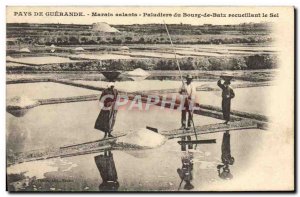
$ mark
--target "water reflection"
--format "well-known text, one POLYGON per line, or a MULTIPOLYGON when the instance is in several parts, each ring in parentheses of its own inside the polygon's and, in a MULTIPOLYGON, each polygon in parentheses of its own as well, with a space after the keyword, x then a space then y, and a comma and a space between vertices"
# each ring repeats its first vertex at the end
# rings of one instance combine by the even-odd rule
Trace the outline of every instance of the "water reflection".
MULTIPOLYGON (((186 148, 191 149, 193 149, 193 144, 189 144, 187 145, 184 143, 182 143, 181 146, 182 155, 181 159, 182 163, 182 167, 177 169, 177 172, 181 180, 180 184, 179 185, 178 190, 180 190, 182 186, 182 185, 184 181, 184 186, 182 187, 186 190, 190 190, 194 188, 194 187, 191 182, 192 182, 193 178, 193 152, 186 151, 186 148)), ((191 136, 185 136, 180 139, 183 141, 191 141, 191 136)))
POLYGON ((226 180, 234 178, 230 171, 229 166, 234 164, 234 157, 231 156, 230 141, 230 136, 229 131, 226 131, 223 135, 222 146, 221 148, 222 154, 221 156, 222 164, 218 165, 217 168, 219 177, 226 180))
POLYGON ((22 117, 31 109, 7 109, 7 112, 11 114, 16 117, 22 117))
POLYGON ((132 76, 122 75, 115 80, 120 82, 123 81, 142 81, 146 79, 147 79, 148 76, 132 76))
POLYGON ((192 182, 193 178, 193 153, 191 152, 184 152, 181 159, 182 163, 182 167, 177 169, 177 172, 181 180, 180 184, 178 188, 179 191, 183 182, 184 182, 184 184, 183 188, 187 190, 190 190, 194 188, 194 187, 191 182, 192 182))
POLYGON ((119 187, 119 185, 117 173, 113 156, 111 150, 105 150, 104 153, 94 157, 96 165, 99 171, 100 175, 102 179, 102 183, 99 186, 99 190, 102 191, 117 191, 119 187))
POLYGON ((111 80, 112 79, 109 79, 105 78, 100 81, 104 81, 108 82, 112 81, 116 81, 120 82, 127 81, 142 81, 146 79, 147 79, 148 76, 129 76, 121 74, 121 75, 111 80))
POLYGON ((132 76, 127 78, 131 79, 133 81, 140 81, 144 80, 149 76, 132 76))
POLYGON ((34 140, 32 134, 31 129, 28 128, 28 122, 24 119, 20 118, 16 118, 14 119, 13 119, 7 123, 7 128, 10 132, 7 132, 6 140, 7 144, 7 156, 8 160, 13 159, 11 158, 10 158, 14 153, 19 152, 30 149, 34 140))

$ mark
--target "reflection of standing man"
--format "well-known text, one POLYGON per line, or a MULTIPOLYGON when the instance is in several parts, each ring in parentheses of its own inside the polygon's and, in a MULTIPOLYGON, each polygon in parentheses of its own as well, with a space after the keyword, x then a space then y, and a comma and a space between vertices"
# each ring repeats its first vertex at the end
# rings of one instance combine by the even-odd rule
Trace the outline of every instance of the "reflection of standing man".
POLYGON ((234 176, 230 173, 229 165, 233 165, 234 163, 234 157, 231 156, 230 138, 230 136, 229 131, 226 131, 223 135, 222 145, 221 150, 222 153, 221 158, 223 164, 221 164, 217 166, 219 177, 223 179, 230 179, 234 176))
POLYGON ((231 78, 224 78, 225 82, 222 84, 220 79, 217 84, 222 90, 222 105, 223 117, 225 121, 224 123, 227 124, 230 120, 230 113, 231 103, 231 99, 235 97, 235 94, 233 90, 229 85, 230 85, 230 82, 231 78))
POLYGON ((193 157, 192 153, 187 153, 186 155, 182 156, 181 161, 182 159, 182 167, 180 170, 178 167, 177 172, 181 180, 181 182, 178 189, 179 190, 183 181, 185 182, 184 189, 189 190, 193 189, 194 187, 191 182, 192 182, 193 178, 193 173, 192 175, 193 167, 193 160, 192 162, 193 157))
POLYGON ((94 156, 95 162, 100 173, 101 179, 102 177, 102 182, 99 186, 99 190, 102 191, 114 191, 118 190, 119 186, 118 178, 114 160, 113 155, 109 149, 109 151, 105 151, 103 155, 94 156))
POLYGON ((103 91, 101 95, 99 100, 103 103, 103 106, 97 119, 95 123, 95 124, 94 128, 102 131, 105 133, 104 138, 108 135, 108 137, 114 137, 111 135, 111 131, 112 133, 115 122, 117 113, 117 108, 115 107, 118 94, 118 92, 114 87, 114 83, 109 83, 108 88, 104 90, 103 91))
POLYGON ((192 98, 194 97, 196 93, 196 89, 194 87, 192 83, 193 78, 189 73, 186 78, 187 81, 186 84, 182 84, 179 93, 180 94, 184 96, 184 103, 181 116, 181 123, 182 125, 180 129, 185 129, 190 130, 191 125, 192 121, 192 114, 193 112, 191 108, 190 110, 190 103, 192 102, 192 98), (188 122, 186 125, 186 115, 188 111, 188 122), (187 128, 186 126, 187 124, 187 128))

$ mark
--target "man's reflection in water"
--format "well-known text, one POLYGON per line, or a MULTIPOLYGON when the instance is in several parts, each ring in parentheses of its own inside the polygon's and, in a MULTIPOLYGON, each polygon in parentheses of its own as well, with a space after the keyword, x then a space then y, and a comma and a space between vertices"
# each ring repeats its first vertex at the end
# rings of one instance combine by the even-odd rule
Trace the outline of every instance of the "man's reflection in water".
POLYGON ((229 131, 226 131, 223 135, 222 145, 221 149, 222 153, 221 158, 223 164, 221 164, 217 166, 218 172, 219 177, 223 179, 232 179, 233 177, 233 176, 230 171, 229 166, 234 164, 234 157, 231 156, 230 143, 230 136, 229 131))
MULTIPOLYGON (((183 182, 185 182, 184 189, 189 190, 193 189, 194 187, 191 183, 192 179, 193 181, 193 176, 192 172, 193 168, 193 153, 185 150, 187 145, 185 144, 186 145, 181 145, 181 151, 184 151, 182 157, 181 156, 182 165, 181 169, 179 168, 177 169, 177 173, 178 173, 181 180, 178 190, 180 189, 183 182)), ((187 141, 190 141, 192 137, 188 136, 187 136, 187 141)), ((189 144, 191 145, 188 145, 188 148, 191 149, 193 148, 193 145, 189 144)), ((185 141, 185 137, 182 137, 182 140, 185 141)))
POLYGON ((102 182, 99 186, 99 190, 102 191, 117 191, 119 187, 119 185, 117 173, 116 169, 115 164, 111 150, 107 150, 104 152, 105 153, 94 157, 95 161, 96 164, 102 178, 102 182))

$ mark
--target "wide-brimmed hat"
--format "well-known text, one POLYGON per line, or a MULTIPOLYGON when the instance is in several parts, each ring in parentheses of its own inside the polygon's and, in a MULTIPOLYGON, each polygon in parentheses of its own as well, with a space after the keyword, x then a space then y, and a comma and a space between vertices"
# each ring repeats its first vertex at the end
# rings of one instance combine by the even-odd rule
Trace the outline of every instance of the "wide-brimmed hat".
POLYGON ((186 79, 193 79, 193 76, 190 74, 189 73, 186 77, 186 79))
POLYGON ((225 81, 231 81, 233 78, 233 76, 231 75, 224 74, 219 77, 225 81))

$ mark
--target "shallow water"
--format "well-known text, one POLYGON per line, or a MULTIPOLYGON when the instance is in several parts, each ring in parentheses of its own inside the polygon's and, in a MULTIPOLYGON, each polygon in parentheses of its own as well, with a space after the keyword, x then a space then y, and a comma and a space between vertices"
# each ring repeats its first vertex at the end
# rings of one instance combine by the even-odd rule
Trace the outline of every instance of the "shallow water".
MULTIPOLYGON (((234 88, 235 96, 231 101, 231 109, 241 111, 252 113, 256 113, 264 115, 269 115, 267 105, 268 107, 268 102, 271 102, 269 95, 272 93, 272 86, 265 86, 261 87, 234 88)), ((222 99, 222 91, 197 91, 196 96, 195 102, 200 104, 216 106, 221 107, 222 99)), ((213 82, 198 82, 193 84, 197 86, 202 86, 215 87, 217 83, 213 82)), ((162 94, 171 96, 175 93, 169 94, 162 94)), ((236 84, 240 83, 239 81, 235 81, 236 84)), ((176 87, 174 83, 172 87, 176 87)))
MULTIPOLYGON (((268 96, 272 91, 271 92, 271 87, 265 86, 263 87, 256 87, 242 88, 238 88, 234 89, 235 94, 235 98, 233 100, 232 98, 231 107, 232 109, 246 112, 262 114, 263 115, 268 115, 268 109, 267 107, 269 102, 271 102, 270 97, 268 96)), ((202 104, 212 105, 221 107, 222 98, 221 96, 222 92, 220 91, 199 91, 201 92, 197 92, 198 100, 199 103, 202 104)))
MULTIPOLYGON (((15 117, 7 113, 7 151, 12 152, 25 151, 49 147, 54 147, 91 141, 102 138, 103 133, 94 129, 94 124, 100 110, 97 101, 58 104, 41 106, 32 109, 22 117, 15 117)), ((229 167, 234 178, 230 180, 224 180, 219 177, 217 171, 217 165, 221 163, 221 155, 222 133, 209 134, 200 136, 201 139, 216 139, 216 144, 198 145, 197 150, 192 150, 194 166, 192 171, 194 190, 208 191, 212 190, 230 190, 242 180, 249 179, 252 183, 251 173, 263 174, 266 168, 265 163, 270 164, 270 156, 266 158, 266 154, 257 154, 257 152, 268 152, 270 145, 267 141, 273 136, 271 132, 258 130, 231 131, 231 154, 235 159, 235 163, 229 167), (254 171, 252 167, 254 159, 260 162, 262 168, 255 166, 254 171)), ((155 191, 159 190, 176 192, 181 181, 176 169, 183 167, 181 157, 185 155, 181 150, 181 146, 177 143, 178 139, 168 140, 163 146, 154 149, 144 150, 112 150, 113 158, 118 176, 119 191, 155 191)), ((8 174, 20 174, 25 171, 25 178, 29 184, 20 190, 55 191, 99 191, 99 186, 102 182, 94 157, 104 153, 86 155, 66 158, 59 158, 42 161, 38 161, 14 165, 8 168, 8 174)), ((147 126, 156 127, 159 131, 180 128, 180 112, 168 109, 164 109, 154 106, 148 111, 141 111, 137 109, 130 111, 121 108, 118 113, 114 133, 127 133, 147 126)), ((267 97, 266 87, 260 88, 253 88, 235 89, 236 97, 231 104, 233 109, 264 113, 263 107, 267 97), (237 105, 237 103, 247 103, 250 105, 237 105), (253 95, 251 99, 247 100, 249 95, 253 95)), ((45 83, 46 86, 59 85, 49 92, 49 88, 44 95, 41 88, 37 94, 29 94, 28 97, 41 98, 68 96, 76 93, 76 95, 94 92, 99 92, 53 83, 45 83)), ((214 92, 199 92, 200 103, 207 104, 217 104, 221 102, 220 91, 214 92)), ((193 117, 196 125, 203 125, 223 122, 219 120, 197 115, 193 117)), ((24 85, 17 90, 25 90, 30 87, 23 84, 19 85, 24 85)), ((173 87, 178 86, 177 82, 170 83, 173 87)), ((251 185, 245 185, 245 189, 251 189, 251 185)), ((181 186, 181 191, 185 191, 184 188, 185 182, 181 186)), ((38 86, 44 83, 34 83, 38 86)), ((143 83, 152 83, 147 81, 143 83)))
POLYGON ((6 87, 7 98, 11 98, 17 96, 23 96, 32 99, 40 99, 59 98, 77 96, 96 94, 100 94, 100 92, 83 88, 66 85, 57 83, 49 82, 40 82, 36 83, 26 83, 12 84, 8 84, 6 87))
POLYGON ((135 58, 130 56, 126 54, 121 55, 111 54, 95 53, 91 54, 81 54, 73 55, 69 55, 70 58, 79 58, 93 60, 109 60, 118 59, 122 60, 127 59, 135 59, 135 58))
MULTIPOLYGON (((46 147, 44 145, 56 147, 63 145, 91 141, 100 138, 103 134, 94 129, 94 124, 100 110, 98 101, 90 101, 86 102, 68 103, 35 107, 31 109, 22 117, 15 117, 7 112, 7 123, 8 147, 13 151, 21 151, 46 147)), ((148 126, 157 128, 160 130, 170 130, 180 127, 180 111, 166 109, 163 110, 159 107, 150 107, 151 110, 146 112, 136 108, 132 111, 125 110, 130 106, 128 105, 119 110, 115 127, 116 132, 124 133, 148 126)), ((20 84, 8 85, 7 91, 9 96, 22 95, 35 99, 64 97, 69 96, 76 96, 94 93, 99 94, 101 92, 54 83, 30 83, 28 84, 20 84), (35 87, 37 91, 26 91, 35 87), (19 88, 10 88, 11 86, 17 87, 19 88)), ((268 101, 268 91, 270 87, 256 87, 254 88, 245 88, 235 89, 236 96, 232 101, 232 109, 237 110, 262 114, 267 116, 266 109, 268 101)), ((205 104, 217 106, 221 106, 221 91, 216 91, 210 92, 202 91, 198 93, 197 101, 201 104, 205 104)), ((221 122, 221 120, 200 116, 195 116, 195 124, 200 125, 221 122)), ((179 83, 170 81, 170 84, 175 87, 179 83)), ((144 81, 149 85, 151 81, 144 81)), ((139 87, 144 88, 142 82, 139 87)))
MULTIPOLYGON (((145 150, 112 151, 113 159, 118 177, 119 186, 118 191, 177 191, 181 180, 177 172, 182 166, 181 157, 187 154, 181 151, 180 147, 177 143, 177 139, 167 141, 169 142, 158 148, 145 150)), ((221 163, 221 153, 222 133, 205 135, 202 139, 205 138, 216 139, 217 144, 198 145, 197 150, 189 150, 193 157, 193 170, 191 171, 193 178, 191 182, 195 191, 204 191, 221 188, 224 190, 231 188, 227 186, 230 182, 234 184, 244 177, 250 164, 253 159, 254 154, 260 147, 262 141, 269 135, 257 130, 249 130, 247 131, 235 131, 231 133, 231 154, 235 159, 235 163, 230 168, 233 178, 230 180, 223 180, 218 176, 217 165, 221 163)), ((61 190, 74 191, 103 191, 99 186, 103 181, 96 165, 94 157, 104 153, 97 153, 86 155, 59 159, 52 159, 44 161, 37 161, 30 165, 18 164, 9 168, 8 173, 17 173, 27 170, 26 176, 32 178, 36 176, 40 179, 31 181, 28 187, 25 187, 24 190, 32 188, 34 184, 38 191, 57 191, 61 190), (42 172, 36 170, 33 166, 39 167, 43 166, 42 172)), ((188 191, 184 189, 185 182, 180 186, 180 191, 188 191)), ((267 160, 264 157, 254 158, 259 159, 262 163, 267 160)), ((254 173, 260 173, 259 169, 254 173)))
MULTIPOLYGON (((181 157, 186 154, 181 151, 180 147, 177 143, 178 139, 168 141, 165 145, 155 149, 139 151, 113 151, 113 155, 118 175, 118 180, 120 184, 119 190, 131 191, 138 190, 169 190, 176 191, 181 181, 177 173, 177 169, 182 167, 181 157)), ((219 179, 216 166, 220 163, 221 153, 222 133, 217 134, 204 135, 203 138, 212 138, 217 140, 217 144, 198 145, 197 151, 191 150, 194 164, 192 172, 193 176, 192 184, 195 186, 194 190, 208 190, 213 183, 220 182, 221 185, 225 180, 219 179)), ((257 145, 261 142, 263 134, 259 131, 251 130, 247 131, 238 131, 232 132, 231 137, 232 142, 231 146, 232 150, 231 154, 235 157, 235 163, 230 168, 234 178, 238 180, 244 169, 252 158, 253 154, 248 150, 255 150, 257 145), (246 149, 241 149, 242 145, 246 149)), ((77 164, 77 166, 71 170, 71 174, 74 175, 76 181, 86 180, 90 181, 90 189, 98 191, 98 185, 103 182, 94 162, 94 158, 97 154, 68 158, 64 158, 70 162, 77 164)), ((183 191, 184 182, 179 190, 183 191)), ((53 175, 58 174, 53 171, 53 175)))
MULTIPOLYGON (((15 143, 15 147, 11 147, 14 152, 14 149, 21 150, 30 150, 48 147, 58 147, 64 145, 89 141, 102 138, 103 133, 94 129, 94 124, 100 110, 98 101, 89 101, 87 102, 66 103, 62 104, 45 105, 34 108, 30 110, 22 117, 15 117, 8 113, 7 114, 7 131, 8 137, 7 142, 10 147, 15 143), (18 141, 18 143, 13 142, 18 141)), ((135 108, 131 111, 125 110, 129 108, 126 106, 118 111, 116 124, 114 130, 115 133, 127 133, 134 130, 148 126, 158 128, 159 131, 175 129, 181 127, 180 119, 181 113, 175 110, 163 109, 159 107, 153 106, 147 111, 142 111, 135 108)), ((195 116, 194 120, 196 125, 201 125, 222 122, 221 120, 216 120, 212 118, 199 116, 195 116)))
MULTIPOLYGON (((41 106, 31 109, 25 116, 17 118, 7 113, 7 147, 9 152, 23 151, 49 147, 59 147, 65 145, 91 141, 102 138, 104 134, 92 128, 99 112, 97 101, 60 104, 41 106)), ((240 180, 248 180, 253 183, 252 172, 259 181, 259 175, 265 174, 265 168, 269 169, 270 159, 274 158, 269 154, 270 144, 274 144, 274 136, 272 132, 257 130, 231 131, 231 154, 235 158, 235 162, 230 168, 233 179, 229 180, 224 180, 219 177, 217 171, 217 165, 221 163, 221 153, 222 133, 209 134, 200 136, 199 139, 216 139, 217 144, 210 144, 198 145, 197 150, 192 152, 194 165, 192 173, 194 190, 210 190, 251 189, 251 184, 236 188, 240 180), (255 165, 254 161, 259 161, 259 166, 255 165)), ((181 181, 176 170, 182 167, 181 157, 186 153, 181 151, 181 146, 177 143, 178 139, 168 140, 163 146, 154 149, 144 150, 116 150, 112 151, 118 177, 119 191, 137 190, 150 191, 176 191, 181 181)), ((8 175, 25 173, 25 179, 29 184, 19 190, 48 191, 99 191, 99 185, 103 182, 95 162, 94 157, 103 153, 87 155, 38 161, 14 165, 8 168, 8 175)), ((124 110, 119 110, 115 127, 114 133, 125 133, 149 126, 158 128, 159 131, 174 129, 180 127, 180 112, 167 109, 163 110, 155 106, 148 112, 136 110, 132 111, 124 110)), ((223 122, 216 119, 196 115, 194 119, 196 125, 202 125, 223 122)), ((184 190, 184 182, 180 190, 184 190)))
POLYGON ((26 57, 16 58, 12 58, 11 61, 19 63, 34 65, 54 64, 65 63, 74 63, 79 61, 72 60, 68 58, 53 56, 44 56, 42 57, 26 57))

